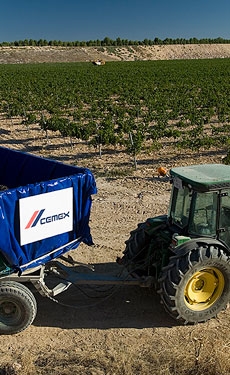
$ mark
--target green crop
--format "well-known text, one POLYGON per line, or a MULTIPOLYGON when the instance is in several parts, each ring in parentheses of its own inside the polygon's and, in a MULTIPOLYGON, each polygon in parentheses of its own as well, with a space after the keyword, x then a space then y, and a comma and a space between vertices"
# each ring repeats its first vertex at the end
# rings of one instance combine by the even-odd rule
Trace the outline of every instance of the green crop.
POLYGON ((143 150, 146 141, 151 142, 156 146, 164 138, 173 138, 179 147, 185 147, 197 150, 201 148, 217 147, 224 148, 228 146, 230 115, 230 59, 212 59, 208 60, 139 61, 129 62, 107 62, 104 66, 98 67, 90 63, 37 64, 13 65, 0 65, 0 111, 9 117, 18 116, 22 117, 27 126, 33 121, 37 121, 43 130, 59 131, 63 136, 75 137, 86 141, 97 147, 120 144, 126 147, 127 151, 134 155, 143 150))

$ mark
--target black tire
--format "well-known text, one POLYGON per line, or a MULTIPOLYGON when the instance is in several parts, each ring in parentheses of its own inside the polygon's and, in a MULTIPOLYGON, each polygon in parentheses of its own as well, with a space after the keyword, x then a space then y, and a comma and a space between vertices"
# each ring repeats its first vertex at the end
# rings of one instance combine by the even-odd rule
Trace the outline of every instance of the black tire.
POLYGON ((145 230, 147 226, 147 222, 143 223, 139 223, 137 229, 134 230, 130 232, 130 236, 128 240, 125 242, 126 246, 125 251, 124 249, 123 263, 124 265, 128 265, 132 263, 139 263, 140 260, 143 259, 143 253, 147 245, 149 244, 150 238, 146 232, 145 231, 145 230))
POLYGON ((218 313, 226 307, 230 299, 230 260, 223 250, 213 246, 206 246, 195 249, 180 257, 176 256, 171 257, 168 266, 163 268, 160 280, 159 278, 161 299, 166 310, 172 317, 185 324, 203 322, 215 317, 218 313))
POLYGON ((37 310, 37 304, 34 296, 28 288, 22 284, 12 281, 0 281, 0 334, 14 334, 22 331, 28 327, 34 320, 36 316, 37 310))

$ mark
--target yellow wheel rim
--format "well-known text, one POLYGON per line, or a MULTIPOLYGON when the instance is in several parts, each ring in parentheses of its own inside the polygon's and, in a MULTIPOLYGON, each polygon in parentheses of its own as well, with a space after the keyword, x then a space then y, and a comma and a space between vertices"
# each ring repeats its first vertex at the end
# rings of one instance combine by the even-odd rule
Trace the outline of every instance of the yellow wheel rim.
POLYGON ((209 268, 203 269, 193 275, 190 279, 186 285, 184 292, 185 302, 188 307, 192 310, 196 311, 200 311, 204 310, 208 308, 212 305, 219 299, 222 294, 224 288, 225 282, 224 277, 221 271, 213 266, 209 268))

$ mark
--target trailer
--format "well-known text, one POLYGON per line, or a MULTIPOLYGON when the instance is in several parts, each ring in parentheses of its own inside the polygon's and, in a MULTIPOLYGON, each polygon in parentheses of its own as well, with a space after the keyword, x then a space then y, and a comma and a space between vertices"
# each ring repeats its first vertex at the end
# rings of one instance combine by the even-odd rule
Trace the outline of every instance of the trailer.
POLYGON ((120 277, 98 274, 91 268, 92 272, 82 272, 82 265, 74 262, 70 255, 65 258, 65 253, 75 249, 82 243, 89 245, 93 244, 89 223, 92 200, 92 195, 97 193, 95 178, 89 169, 77 167, 8 148, 0 147, 0 224, 1 228, 0 245, 0 334, 14 334, 26 329, 34 321, 37 311, 37 305, 35 297, 31 289, 24 283, 31 283, 41 295, 53 299, 56 295, 65 291, 73 284, 117 284, 144 285, 148 281, 131 275, 120 277), (52 287, 48 286, 46 280, 49 275, 56 277, 57 281, 52 287))

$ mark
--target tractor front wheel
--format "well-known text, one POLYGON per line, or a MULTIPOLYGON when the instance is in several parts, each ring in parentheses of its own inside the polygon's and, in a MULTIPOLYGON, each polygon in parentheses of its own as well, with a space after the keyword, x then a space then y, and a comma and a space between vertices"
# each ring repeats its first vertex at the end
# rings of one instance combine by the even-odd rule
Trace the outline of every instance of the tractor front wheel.
POLYGON ((149 245, 151 239, 145 229, 149 227, 147 221, 143 223, 139 223, 137 228, 130 232, 130 237, 125 243, 126 247, 123 253, 124 254, 122 258, 119 263, 124 265, 130 272, 135 272, 135 274, 144 275, 146 271, 146 266, 147 268, 145 253, 149 245))
POLYGON ((222 249, 212 246, 204 246, 190 251, 185 255, 180 257, 176 256, 171 257, 168 266, 163 269, 160 281, 160 288, 159 292, 164 306, 171 316, 184 323, 196 323, 206 321, 216 316, 219 312, 225 308, 229 301, 230 297, 230 266, 229 259, 222 249))

